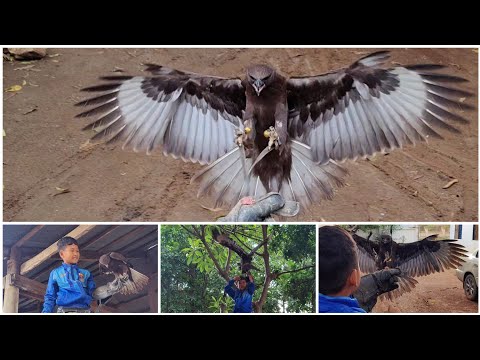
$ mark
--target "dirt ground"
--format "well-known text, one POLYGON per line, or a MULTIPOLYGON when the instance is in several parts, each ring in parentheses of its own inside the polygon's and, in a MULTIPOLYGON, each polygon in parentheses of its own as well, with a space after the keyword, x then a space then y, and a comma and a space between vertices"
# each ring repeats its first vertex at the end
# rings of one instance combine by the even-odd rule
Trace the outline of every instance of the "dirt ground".
POLYGON ((394 313, 398 312, 405 313, 478 313, 478 302, 471 301, 466 298, 463 289, 463 284, 456 276, 454 268, 441 273, 437 273, 423 277, 415 278, 419 282, 413 291, 405 294, 392 301, 386 301, 378 302, 372 311, 375 313, 394 313))
MULTIPOLYGON (((33 63, 33 68, 18 62, 4 62, 3 88, 25 84, 18 93, 4 92, 4 194, 4 221, 210 221, 225 213, 206 211, 201 205, 211 206, 207 199, 196 199, 197 186, 188 183, 200 166, 165 157, 161 152, 150 156, 121 150, 120 145, 101 145, 90 149, 80 148, 94 133, 80 130, 93 119, 73 119, 80 109, 72 105, 86 97, 78 89, 97 83, 98 76, 113 74, 119 68, 130 74, 141 74, 142 64, 151 62, 196 72, 225 76, 240 76, 247 64, 254 62, 269 62, 287 75, 313 75, 346 66, 374 49, 49 49, 50 56, 33 63), (61 195, 56 188, 70 190, 61 195)), ((462 135, 441 132, 446 140, 435 140, 386 155, 344 164, 349 169, 348 186, 340 189, 333 200, 320 203, 294 221, 476 221, 478 212, 477 198, 478 130, 477 111, 463 113, 470 123, 458 126, 462 135), (448 189, 441 188, 454 177, 460 181, 448 189)), ((449 65, 453 73, 471 81, 464 88, 477 94, 478 54, 471 49, 394 49, 391 60, 393 65, 431 62, 449 65)), ((469 102, 476 106, 476 96, 469 102)))

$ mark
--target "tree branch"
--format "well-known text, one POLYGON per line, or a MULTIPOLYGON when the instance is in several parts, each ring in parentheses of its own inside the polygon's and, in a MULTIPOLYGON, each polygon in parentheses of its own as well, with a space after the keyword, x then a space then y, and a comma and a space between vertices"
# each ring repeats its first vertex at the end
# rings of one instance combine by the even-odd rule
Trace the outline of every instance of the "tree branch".
POLYGON ((225 272, 228 274, 230 272, 230 268, 231 254, 232 253, 231 249, 228 249, 228 254, 225 267, 225 272))
POLYGON ((206 249, 209 256, 212 260, 217 270, 222 277, 227 281, 229 281, 229 277, 227 273, 223 270, 207 242, 205 236, 205 226, 203 225, 200 226, 200 232, 196 229, 194 225, 192 225, 192 230, 193 228, 195 233, 193 233, 187 229, 187 228, 182 225, 182 227, 188 231, 190 233, 198 237, 201 241, 206 249))
POLYGON ((269 238, 267 233, 267 229, 268 229, 267 225, 262 225, 263 243, 264 250, 262 256, 264 261, 265 267, 265 280, 263 286, 262 293, 256 305, 258 312, 262 312, 262 310, 267 298, 269 286, 272 279, 269 257, 268 246, 268 240, 269 238))
POLYGON ((315 265, 311 265, 301 268, 292 270, 281 272, 277 272, 273 274, 274 278, 277 278, 282 275, 289 273, 293 273, 304 270, 306 269, 315 267, 315 265))
MULTIPOLYGON (((253 256, 253 254, 255 254, 260 255, 260 254, 257 253, 257 250, 262 246, 269 240, 271 239, 269 238, 267 238, 267 239, 263 241, 252 249, 249 254, 249 256, 253 256)), ((263 254, 261 255, 262 257, 263 255, 263 254)))

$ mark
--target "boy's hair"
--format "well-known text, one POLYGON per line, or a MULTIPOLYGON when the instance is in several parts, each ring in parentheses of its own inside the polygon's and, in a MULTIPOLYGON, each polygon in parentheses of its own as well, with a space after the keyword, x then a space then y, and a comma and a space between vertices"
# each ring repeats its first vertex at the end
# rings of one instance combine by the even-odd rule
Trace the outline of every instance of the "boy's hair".
POLYGON ((353 270, 358 268, 358 260, 357 247, 355 242, 349 233, 340 227, 332 226, 319 227, 319 292, 325 295, 332 295, 341 291, 344 287, 349 277, 353 270))
POLYGON ((249 280, 249 277, 247 276, 240 276, 240 280, 245 280, 248 284, 249 280))
POLYGON ((57 241, 57 247, 59 252, 63 250, 65 250, 66 246, 71 245, 77 245, 78 247, 78 244, 77 240, 71 237, 67 236, 64 237, 57 241))

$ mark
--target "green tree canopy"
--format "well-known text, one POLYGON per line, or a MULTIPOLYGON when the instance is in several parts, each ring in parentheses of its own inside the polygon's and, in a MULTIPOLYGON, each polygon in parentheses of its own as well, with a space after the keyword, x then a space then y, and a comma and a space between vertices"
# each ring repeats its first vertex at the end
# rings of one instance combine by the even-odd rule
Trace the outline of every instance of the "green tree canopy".
MULTIPOLYGON (((252 264, 255 268, 251 272, 255 279, 256 288, 254 299, 257 311, 266 312, 315 312, 315 225, 214 225, 218 229, 248 253, 255 249, 252 264)), ((161 232, 162 241, 161 246, 161 307, 163 312, 201 313, 231 311, 234 305, 231 299, 223 294, 227 280, 241 273, 239 265, 241 259, 237 254, 213 239, 211 231, 212 226, 189 225, 162 225, 161 232)))

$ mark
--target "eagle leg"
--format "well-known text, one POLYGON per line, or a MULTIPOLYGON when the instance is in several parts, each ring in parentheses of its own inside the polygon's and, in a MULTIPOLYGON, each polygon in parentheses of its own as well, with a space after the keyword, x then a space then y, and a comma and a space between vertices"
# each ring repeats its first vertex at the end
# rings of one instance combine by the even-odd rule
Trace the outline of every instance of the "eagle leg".
POLYGON ((269 149, 272 149, 273 146, 276 149, 278 149, 280 145, 279 138, 279 136, 277 132, 273 126, 270 126, 268 130, 265 130, 264 135, 265 137, 269 139, 268 146, 269 149))

